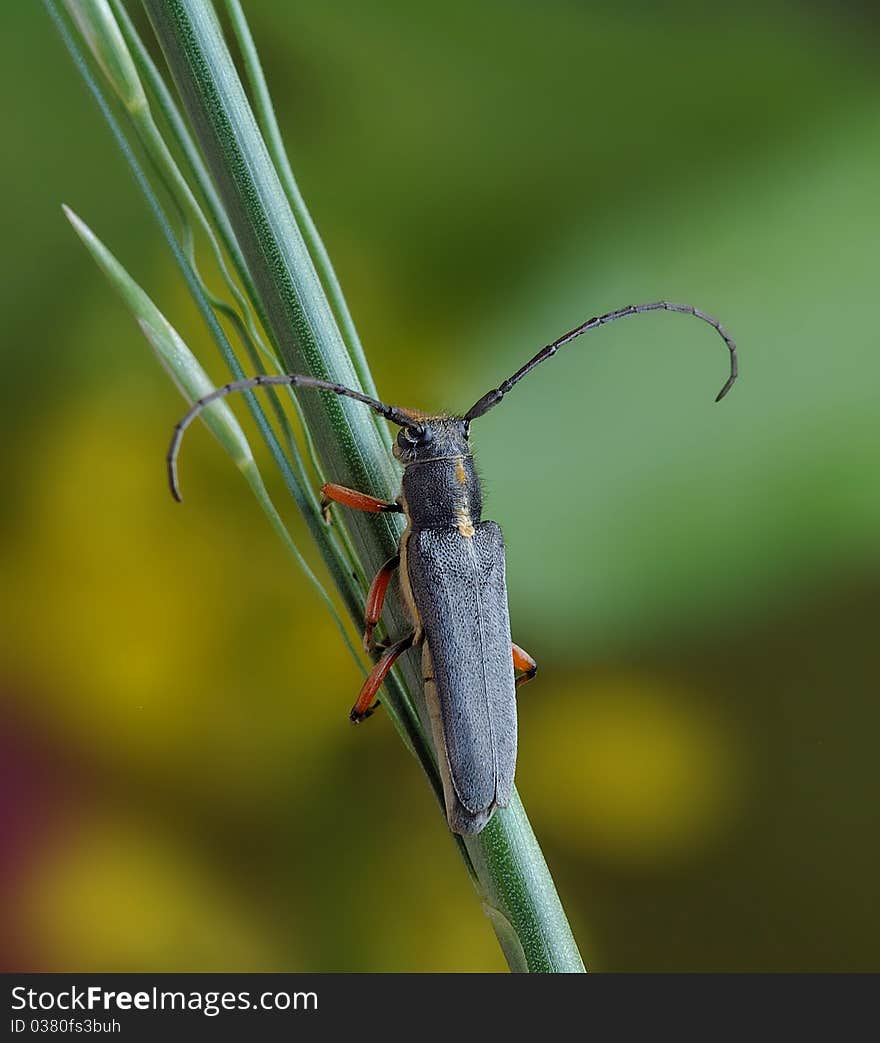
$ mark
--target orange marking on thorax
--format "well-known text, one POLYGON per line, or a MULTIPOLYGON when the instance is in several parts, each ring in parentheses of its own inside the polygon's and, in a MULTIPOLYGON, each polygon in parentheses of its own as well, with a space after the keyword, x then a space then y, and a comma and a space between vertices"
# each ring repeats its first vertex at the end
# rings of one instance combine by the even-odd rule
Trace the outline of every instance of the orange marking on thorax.
POLYGON ((467 475, 461 458, 458 458, 456 462, 456 477, 460 484, 464 485, 467 481, 467 475))

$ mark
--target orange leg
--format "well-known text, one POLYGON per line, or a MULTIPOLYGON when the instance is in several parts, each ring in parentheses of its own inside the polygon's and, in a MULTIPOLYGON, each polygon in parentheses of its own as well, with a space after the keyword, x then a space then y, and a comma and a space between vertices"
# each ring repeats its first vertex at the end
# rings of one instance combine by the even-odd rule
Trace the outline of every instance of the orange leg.
POLYGON ((400 563, 400 556, 397 554, 384 563, 376 575, 369 589, 365 609, 365 628, 363 641, 365 651, 370 652, 373 646, 372 639, 373 632, 380 619, 382 610, 390 579, 400 563))
POLYGON ((375 664, 370 674, 366 680, 350 713, 350 720, 354 723, 359 723, 371 715, 379 703, 373 703, 374 698, 394 663, 401 654, 411 647, 415 635, 412 633, 405 638, 389 647, 375 664))
POLYGON ((537 672, 537 665, 535 661, 528 653, 515 643, 512 643, 512 652, 514 669, 521 672, 521 676, 516 679, 515 686, 518 687, 534 678, 537 672))
POLYGON ((402 509, 398 503, 381 500, 364 493, 331 483, 325 483, 321 489, 321 509, 325 519, 329 523, 330 519, 329 508, 331 502, 337 502, 353 509, 374 513, 387 512, 399 513, 402 509))

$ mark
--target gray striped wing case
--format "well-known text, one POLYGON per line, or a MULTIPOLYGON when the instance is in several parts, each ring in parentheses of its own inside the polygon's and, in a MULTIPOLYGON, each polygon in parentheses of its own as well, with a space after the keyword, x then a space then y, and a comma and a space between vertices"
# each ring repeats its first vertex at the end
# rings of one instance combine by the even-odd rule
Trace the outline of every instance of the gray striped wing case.
POLYGON ((426 691, 446 797, 450 827, 457 833, 479 833, 496 808, 509 802, 515 770, 517 739, 515 687, 505 573, 504 541, 499 525, 487 520, 478 524, 470 538, 453 528, 413 530, 406 542, 406 566, 413 599, 425 636, 423 659, 426 691))

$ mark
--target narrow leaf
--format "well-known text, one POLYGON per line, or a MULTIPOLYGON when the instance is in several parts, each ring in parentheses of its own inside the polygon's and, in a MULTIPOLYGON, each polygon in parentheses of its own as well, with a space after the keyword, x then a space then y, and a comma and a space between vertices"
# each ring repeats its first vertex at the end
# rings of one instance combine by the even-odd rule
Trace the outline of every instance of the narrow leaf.
MULTIPOLYGON (((203 397, 214 389, 213 383, 183 340, 145 292, 88 226, 68 206, 62 206, 65 215, 93 258, 121 297, 150 343, 160 361, 184 396, 191 402, 203 397)), ((201 415, 207 425, 242 471, 253 464, 253 455, 243 431, 227 403, 219 399, 206 408, 201 415)))
POLYGON ((79 29, 97 63, 123 104, 130 110, 147 108, 147 99, 134 62, 107 0, 63 0, 64 6, 79 29))

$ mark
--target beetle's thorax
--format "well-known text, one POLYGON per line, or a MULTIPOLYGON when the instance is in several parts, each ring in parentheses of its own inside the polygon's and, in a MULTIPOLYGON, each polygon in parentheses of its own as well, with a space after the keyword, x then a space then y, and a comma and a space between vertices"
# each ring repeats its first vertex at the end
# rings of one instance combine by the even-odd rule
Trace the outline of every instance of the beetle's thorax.
POLYGON ((394 448, 395 455, 404 465, 401 501, 412 529, 457 528, 463 536, 470 537, 481 519, 482 499, 480 487, 468 441, 467 423, 458 417, 414 417, 414 426, 401 430, 394 448))
POLYGON ((456 527, 463 536, 473 536, 475 527, 481 520, 482 501, 479 481, 470 454, 451 457, 407 465, 402 482, 402 503, 412 530, 456 527))

